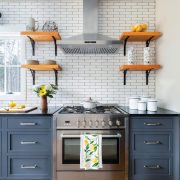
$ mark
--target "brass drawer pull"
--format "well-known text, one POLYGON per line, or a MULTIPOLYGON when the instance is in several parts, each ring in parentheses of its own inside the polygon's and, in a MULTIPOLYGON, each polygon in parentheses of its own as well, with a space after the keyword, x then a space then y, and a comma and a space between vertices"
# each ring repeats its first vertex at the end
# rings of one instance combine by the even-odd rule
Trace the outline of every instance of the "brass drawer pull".
POLYGON ((21 141, 20 143, 23 145, 28 145, 35 144, 39 143, 36 141, 21 141))
POLYGON ((30 122, 26 122, 28 123, 24 122, 21 122, 20 125, 23 126, 36 126, 37 124, 38 123, 30 122))
POLYGON ((34 169, 39 167, 35 164, 36 165, 31 166, 21 165, 21 169, 34 169))
POLYGON ((147 126, 158 126, 162 125, 162 124, 158 122, 156 123, 148 123, 144 122, 144 125, 147 126))
POLYGON ((161 166, 159 165, 154 165, 150 166, 148 165, 144 165, 144 168, 147 169, 161 169, 161 166))
POLYGON ((154 145, 161 144, 161 142, 159 141, 144 141, 144 144, 149 145, 154 145))

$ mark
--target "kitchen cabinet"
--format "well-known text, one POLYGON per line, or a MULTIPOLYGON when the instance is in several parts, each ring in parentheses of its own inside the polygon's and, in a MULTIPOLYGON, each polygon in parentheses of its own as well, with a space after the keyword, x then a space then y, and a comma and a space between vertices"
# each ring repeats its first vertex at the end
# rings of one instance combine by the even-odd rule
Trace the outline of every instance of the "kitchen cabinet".
POLYGON ((52 116, 32 115, 34 116, 24 115, 1 115, 0 122, 0 141, 2 141, 0 150, 0 158, 1 162, 0 171, 0 180, 4 180, 8 179, 15 180, 51 180, 52 178, 52 120, 52 116))
POLYGON ((179 120, 178 116, 174 115, 130 115, 130 180, 173 180, 179 180, 179 124, 179 120))

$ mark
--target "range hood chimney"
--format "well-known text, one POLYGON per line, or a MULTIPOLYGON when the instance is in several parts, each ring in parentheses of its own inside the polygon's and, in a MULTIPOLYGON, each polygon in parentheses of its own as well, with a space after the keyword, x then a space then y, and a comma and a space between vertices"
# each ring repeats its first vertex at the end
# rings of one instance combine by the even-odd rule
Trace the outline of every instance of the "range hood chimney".
POLYGON ((120 47, 122 43, 120 40, 115 40, 107 36, 102 35, 98 33, 98 0, 83 0, 83 34, 71 37, 71 38, 64 39, 57 41, 57 44, 60 49, 66 54, 115 54, 119 52, 120 47))

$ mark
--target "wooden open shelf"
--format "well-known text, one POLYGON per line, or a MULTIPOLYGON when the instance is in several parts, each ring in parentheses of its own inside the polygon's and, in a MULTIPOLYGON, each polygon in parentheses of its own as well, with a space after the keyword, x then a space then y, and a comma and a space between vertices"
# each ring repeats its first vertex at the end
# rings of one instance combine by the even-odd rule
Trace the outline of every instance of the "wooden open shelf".
POLYGON ((58 32, 30 32, 26 31, 28 32, 21 32, 21 35, 27 36, 31 37, 34 41, 53 41, 53 38, 51 37, 55 37, 56 40, 61 40, 61 37, 58 32))
POLYGON ((55 56, 57 56, 57 42, 55 41, 60 40, 61 40, 61 37, 58 32, 36 32, 24 31, 26 32, 21 32, 21 35, 26 36, 28 37, 31 42, 32 48, 32 55, 35 56, 35 42, 38 41, 54 41, 55 51, 55 56))
POLYGON ((126 40, 124 39, 128 38, 128 41, 131 42, 145 42, 149 40, 151 37, 151 41, 156 40, 163 34, 160 32, 123 32, 120 37, 120 40, 126 40))
POLYGON ((25 68, 37 71, 55 71, 53 70, 61 71, 62 70, 61 66, 56 64, 56 65, 43 64, 35 65, 28 64, 24 64, 20 66, 23 68, 25 68))
POLYGON ((151 41, 156 40, 163 34, 160 32, 123 32, 120 36, 120 40, 124 41, 124 56, 126 56, 126 50, 127 42, 146 42, 146 47, 149 47, 151 41))
POLYGON ((132 65, 127 65, 129 64, 120 66, 120 70, 122 71, 126 70, 131 71, 142 71, 153 70, 157 70, 161 68, 162 67, 158 64, 154 64, 146 65, 142 64, 132 65))
POLYGON ((120 71, 124 71, 124 85, 126 85, 126 79, 127 71, 145 71, 146 73, 146 85, 148 85, 150 72, 153 70, 157 70, 161 68, 161 65, 157 64, 144 65, 144 64, 128 65, 129 64, 120 66, 120 71))
POLYGON ((54 71, 55 75, 55 84, 58 85, 58 71, 61 71, 62 69, 60 65, 55 64, 55 65, 44 64, 34 65, 28 64, 24 64, 20 66, 23 68, 25 68, 29 69, 32 75, 33 81, 33 86, 35 83, 35 75, 36 71, 54 71))

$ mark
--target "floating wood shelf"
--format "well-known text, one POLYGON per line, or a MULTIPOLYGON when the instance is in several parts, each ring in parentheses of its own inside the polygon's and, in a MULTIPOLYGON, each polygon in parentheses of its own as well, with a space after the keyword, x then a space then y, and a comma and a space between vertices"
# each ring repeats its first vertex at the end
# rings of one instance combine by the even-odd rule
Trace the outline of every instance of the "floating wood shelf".
POLYGON ((162 67, 158 64, 145 65, 143 64, 138 64, 136 65, 124 65, 120 66, 120 70, 123 71, 124 71, 124 85, 126 85, 126 79, 127 71, 146 71, 146 85, 148 85, 150 72, 153 70, 157 70, 161 68, 162 67))
POLYGON ((124 42, 124 56, 126 56, 126 46, 128 41, 131 42, 146 42, 146 47, 149 47, 151 41, 156 40, 163 34, 160 32, 123 32, 120 36, 120 40, 123 40, 124 42))
POLYGON ((32 47, 32 53, 34 57, 35 53, 35 41, 54 41, 55 49, 55 56, 57 56, 57 45, 56 41, 59 40, 61 40, 61 37, 58 32, 30 32, 26 31, 28 32, 24 31, 26 32, 21 32, 21 35, 26 36, 30 39, 32 47))
POLYGON ((20 66, 23 68, 26 68, 30 70, 32 75, 33 81, 33 86, 35 83, 35 72, 38 71, 54 71, 55 75, 55 84, 58 85, 58 71, 61 71, 62 70, 61 66, 57 65, 40 64, 39 65, 24 64, 20 66))

